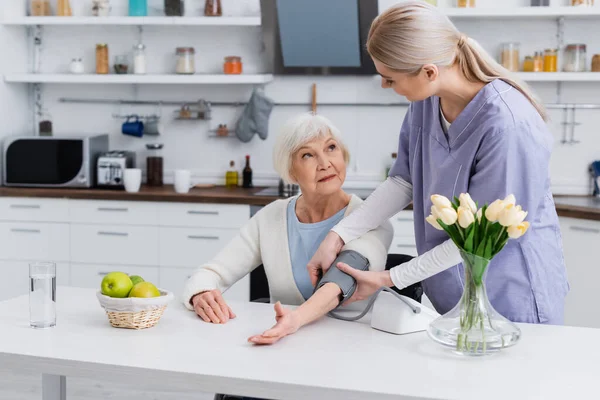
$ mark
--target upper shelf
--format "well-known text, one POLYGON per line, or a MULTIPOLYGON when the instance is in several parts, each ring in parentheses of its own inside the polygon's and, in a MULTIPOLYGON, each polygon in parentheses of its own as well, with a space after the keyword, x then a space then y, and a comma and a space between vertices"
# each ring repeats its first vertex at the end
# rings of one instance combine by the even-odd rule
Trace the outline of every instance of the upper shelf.
POLYGON ((11 74, 3 76, 6 82, 17 83, 58 83, 89 84, 264 84, 273 80, 273 75, 267 74, 242 74, 238 75, 210 74, 178 75, 174 74, 146 75, 123 74, 125 75, 111 74, 104 75, 94 74, 11 74))
POLYGON ((557 18, 561 17, 570 18, 596 18, 600 17, 600 7, 567 6, 563 7, 527 7, 483 8, 440 8, 448 17, 457 19, 468 18, 474 19, 483 18, 517 18, 522 17, 544 19, 557 18))
POLYGON ((21 16, 23 17, 6 18, 1 22, 5 25, 19 25, 23 26, 38 25, 120 25, 131 26, 135 25, 186 26, 261 26, 261 17, 130 17, 126 16, 96 17, 69 17, 49 16, 39 17, 21 16))
POLYGON ((579 73, 571 72, 559 72, 555 73, 539 72, 540 73, 532 72, 520 72, 516 75, 524 81, 533 82, 600 82, 600 72, 583 72, 579 73))

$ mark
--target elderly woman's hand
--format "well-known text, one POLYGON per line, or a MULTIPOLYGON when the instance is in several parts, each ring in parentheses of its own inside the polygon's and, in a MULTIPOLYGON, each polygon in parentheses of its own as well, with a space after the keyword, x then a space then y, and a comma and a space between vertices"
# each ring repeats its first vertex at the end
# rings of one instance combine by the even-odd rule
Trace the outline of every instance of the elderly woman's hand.
POLYGON ((255 344, 266 345, 272 344, 276 342, 280 339, 288 335, 295 333, 300 327, 301 323, 292 310, 283 307, 279 301, 274 306, 276 317, 276 324, 271 328, 261 334, 250 337, 248 341, 255 344))
POLYGON ((210 322, 219 324, 228 322, 228 320, 237 317, 226 303, 221 293, 218 289, 213 290, 202 292, 196 295, 192 299, 192 304, 196 313, 200 317, 206 322, 210 322))
POLYGON ((315 287, 321 275, 322 277, 329 269, 344 245, 343 241, 337 233, 330 231, 327 235, 307 265, 308 272, 313 286, 315 287))
POLYGON ((338 269, 354 278, 357 283, 357 287, 354 293, 344 304, 347 305, 353 302, 367 299, 380 289, 382 287, 389 287, 393 286, 389 271, 360 271, 344 263, 340 262, 337 265, 338 269))

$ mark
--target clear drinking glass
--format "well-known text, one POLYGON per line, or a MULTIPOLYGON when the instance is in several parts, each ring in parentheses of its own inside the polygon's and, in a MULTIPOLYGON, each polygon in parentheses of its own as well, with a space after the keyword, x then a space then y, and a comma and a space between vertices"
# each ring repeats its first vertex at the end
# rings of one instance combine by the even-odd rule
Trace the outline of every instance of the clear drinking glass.
POLYGON ((55 263, 49 262, 34 262, 29 265, 30 273, 30 326, 34 328, 46 328, 55 326, 56 322, 56 267, 55 263))

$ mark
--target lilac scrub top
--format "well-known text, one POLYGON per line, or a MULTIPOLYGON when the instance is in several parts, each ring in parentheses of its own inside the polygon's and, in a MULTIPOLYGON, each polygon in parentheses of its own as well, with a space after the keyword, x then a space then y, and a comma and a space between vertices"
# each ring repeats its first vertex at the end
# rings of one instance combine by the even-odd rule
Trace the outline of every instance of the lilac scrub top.
MULTIPOLYGON (((447 234, 432 227, 425 220, 431 209, 431 195, 439 194, 451 198, 467 191, 480 205, 504 198, 512 193, 528 215, 530 227, 526 234, 518 239, 511 239, 490 263, 486 280, 487 293, 494 308, 508 319, 516 322, 562 324, 565 298, 569 289, 563 255, 562 242, 558 219, 550 187, 549 164, 553 139, 544 121, 524 95, 504 81, 498 79, 485 85, 451 125, 446 135, 440 122, 440 100, 435 96, 411 104, 401 128, 397 160, 390 172, 390 176, 398 176, 413 185, 414 228, 418 253, 422 254, 448 239, 447 234)), ((464 273, 462 263, 423 280, 424 291, 438 312, 446 313, 456 305, 463 291, 464 273)))

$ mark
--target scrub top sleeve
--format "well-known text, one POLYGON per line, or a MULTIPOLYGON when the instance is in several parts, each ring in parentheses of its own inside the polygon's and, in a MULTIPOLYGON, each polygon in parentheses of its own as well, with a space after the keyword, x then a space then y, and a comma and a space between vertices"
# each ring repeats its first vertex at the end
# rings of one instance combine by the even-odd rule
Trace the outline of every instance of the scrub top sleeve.
POLYGON ((525 128, 512 128, 509 130, 496 132, 485 137, 478 152, 469 185, 469 192, 474 201, 478 202, 480 207, 497 199, 503 199, 512 193, 516 198, 516 203, 529 213, 528 219, 532 218, 543 199, 547 185, 550 151, 535 140, 535 136, 525 128))
POLYGON ((408 109, 400 130, 398 150, 397 153, 397 158, 395 162, 392 166, 389 173, 389 177, 398 176, 407 182, 411 184, 413 183, 411 178, 409 162, 410 158, 410 141, 412 122, 413 108, 412 103, 408 109))

